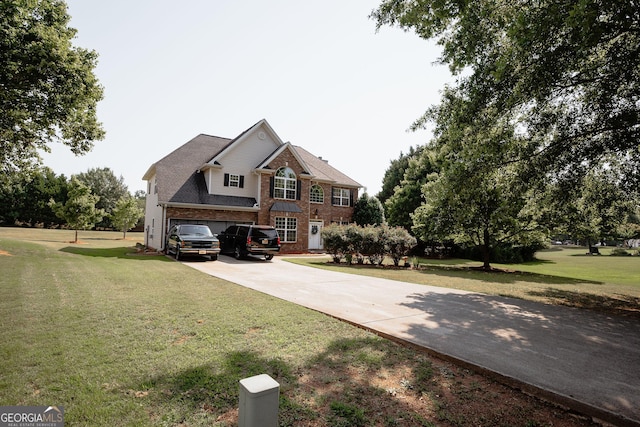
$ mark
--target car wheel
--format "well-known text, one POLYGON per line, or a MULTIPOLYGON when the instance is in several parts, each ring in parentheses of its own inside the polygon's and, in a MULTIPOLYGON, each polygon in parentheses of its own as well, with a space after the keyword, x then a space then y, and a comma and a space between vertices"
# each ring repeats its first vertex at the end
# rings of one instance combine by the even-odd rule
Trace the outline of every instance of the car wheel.
POLYGON ((266 254, 265 257, 266 260, 272 260, 274 255, 272 254, 266 254))
POLYGON ((175 253, 175 259, 178 260, 180 259, 180 252, 179 247, 176 246, 175 253))
POLYGON ((234 256, 236 260, 240 260, 242 257, 242 252, 240 247, 238 246, 237 245, 234 251, 234 256))
POLYGON ((218 255, 211 255, 210 258, 211 261, 216 261, 218 259, 218 255))

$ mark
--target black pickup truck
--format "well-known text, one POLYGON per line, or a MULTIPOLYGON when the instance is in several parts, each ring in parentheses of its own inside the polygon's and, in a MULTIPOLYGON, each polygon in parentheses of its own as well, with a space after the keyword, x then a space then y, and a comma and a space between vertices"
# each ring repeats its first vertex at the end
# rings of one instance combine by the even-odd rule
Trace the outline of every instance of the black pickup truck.
POLYGON ((222 253, 233 255, 237 260, 248 255, 264 255, 266 260, 271 260, 276 252, 280 250, 281 244, 279 236, 276 229, 272 226, 239 224, 228 227, 223 233, 218 234, 222 253))
POLYGON ((167 237, 167 242, 165 247, 168 254, 173 253, 177 261, 179 259, 186 254, 205 256, 209 256, 212 261, 217 260, 220 250, 220 242, 212 233, 207 225, 183 224, 179 224, 171 227, 167 237))

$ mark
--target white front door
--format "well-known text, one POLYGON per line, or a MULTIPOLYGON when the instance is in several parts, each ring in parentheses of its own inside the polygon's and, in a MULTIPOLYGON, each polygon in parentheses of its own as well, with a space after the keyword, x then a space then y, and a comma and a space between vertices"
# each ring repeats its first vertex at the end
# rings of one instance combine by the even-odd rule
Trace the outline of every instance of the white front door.
POLYGON ((321 236, 321 231, 324 224, 320 221, 310 221, 309 226, 309 242, 308 246, 309 250, 318 250, 323 249, 323 244, 321 236))

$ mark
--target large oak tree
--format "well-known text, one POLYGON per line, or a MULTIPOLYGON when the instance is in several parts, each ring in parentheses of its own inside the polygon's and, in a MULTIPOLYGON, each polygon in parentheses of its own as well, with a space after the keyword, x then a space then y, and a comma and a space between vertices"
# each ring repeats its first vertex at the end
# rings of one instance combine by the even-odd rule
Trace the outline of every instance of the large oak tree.
MULTIPOLYGON (((521 175, 529 177, 554 175, 554 179, 579 181, 592 169, 600 166, 613 156, 629 165, 627 179, 638 180, 640 125, 640 1, 633 0, 384 0, 372 14, 378 26, 396 25, 406 30, 412 30, 425 39, 435 39, 443 48, 441 61, 460 77, 456 88, 465 102, 458 105, 460 117, 474 117, 491 108, 500 113, 501 119, 509 121, 520 135, 522 149, 508 160, 519 164, 521 175)), ((424 125, 432 116, 428 114, 415 123, 416 127, 424 125)))
POLYGON ((70 147, 72 152, 79 155, 91 151, 94 141, 104 138, 104 132, 96 117, 96 106, 103 96, 103 91, 93 72, 97 62, 97 54, 93 51, 73 46, 76 30, 68 26, 70 19, 65 1, 60 0, 8 0, 0 2, 0 84, 0 163, 2 173, 8 174, 32 164, 39 159, 38 150, 48 151, 51 143, 60 142, 70 147))

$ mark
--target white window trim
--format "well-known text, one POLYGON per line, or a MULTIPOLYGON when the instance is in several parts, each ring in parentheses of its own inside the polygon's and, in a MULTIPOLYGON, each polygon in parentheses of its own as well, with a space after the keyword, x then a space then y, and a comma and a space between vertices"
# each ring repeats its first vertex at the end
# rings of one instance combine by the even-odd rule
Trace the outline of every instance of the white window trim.
POLYGON ((310 192, 309 196, 310 200, 310 203, 323 204, 324 202, 324 189, 319 184, 315 184, 310 187, 310 192), (314 188, 318 188, 320 190, 319 195, 322 199, 320 201, 316 200, 313 200, 314 191, 313 193, 314 188))
POLYGON ((229 187, 239 188, 240 186, 240 175, 238 174, 229 174, 229 183, 228 181, 229 187))
POLYGON ((275 217, 275 227, 279 235, 282 243, 297 243, 298 232, 297 227, 298 223, 297 218, 291 217, 275 217), (287 240, 288 236, 288 232, 295 232, 295 240, 287 240), (279 220, 284 220, 284 228, 280 227, 279 220), (290 219, 295 225, 290 228, 290 219))
POLYGON ((336 206, 345 207, 350 207, 351 191, 347 188, 334 187, 332 193, 332 205, 336 206), (339 190, 339 194, 337 197, 335 193, 339 190), (335 203, 336 199, 340 201, 340 203, 335 203))
POLYGON ((278 168, 274 177, 274 187, 273 192, 274 198, 288 200, 297 200, 297 177, 291 168, 288 167, 278 168), (281 170, 284 170, 285 176, 278 176, 278 172, 281 170), (287 176, 290 172, 293 176, 293 178, 287 176), (292 197, 290 197, 293 191, 292 197))

